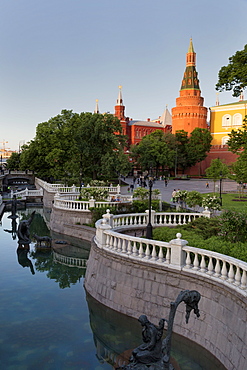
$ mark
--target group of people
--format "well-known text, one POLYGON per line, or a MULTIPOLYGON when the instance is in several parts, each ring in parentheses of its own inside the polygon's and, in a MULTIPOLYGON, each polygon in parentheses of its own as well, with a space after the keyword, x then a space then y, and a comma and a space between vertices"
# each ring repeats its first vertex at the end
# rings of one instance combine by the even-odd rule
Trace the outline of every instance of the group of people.
POLYGON ((112 202, 120 202, 121 200, 119 196, 114 197, 116 196, 112 196, 111 201, 112 202))

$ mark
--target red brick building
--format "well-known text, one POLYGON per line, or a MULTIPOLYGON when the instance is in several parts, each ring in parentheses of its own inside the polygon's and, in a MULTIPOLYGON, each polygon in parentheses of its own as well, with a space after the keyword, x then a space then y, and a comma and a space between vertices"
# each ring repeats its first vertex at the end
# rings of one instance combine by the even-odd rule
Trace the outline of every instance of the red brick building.
POLYGON ((130 145, 134 144, 138 144, 144 136, 148 135, 157 130, 161 130, 164 132, 171 132, 171 126, 172 122, 171 115, 167 108, 167 106, 163 114, 159 119, 152 121, 148 118, 147 121, 144 121, 129 119, 129 117, 125 117, 125 107, 123 103, 122 95, 121 86, 119 86, 119 92, 116 105, 115 106, 115 111, 114 115, 120 120, 123 130, 123 134, 128 136, 128 144, 130 145))

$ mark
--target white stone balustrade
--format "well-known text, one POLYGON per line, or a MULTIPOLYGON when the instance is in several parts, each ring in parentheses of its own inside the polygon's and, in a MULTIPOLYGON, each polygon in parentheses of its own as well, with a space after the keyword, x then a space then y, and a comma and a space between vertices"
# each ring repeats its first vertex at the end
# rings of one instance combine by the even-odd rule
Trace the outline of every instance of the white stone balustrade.
POLYGON ((26 188, 27 189, 21 190, 23 191, 15 192, 16 193, 11 192, 11 198, 13 198, 13 194, 14 195, 20 199, 26 199, 28 197, 43 196, 43 190, 41 187, 39 190, 35 190, 26 188))
MULTIPOLYGON (((56 192, 63 193, 75 193, 79 194, 80 192, 80 188, 73 185, 71 187, 67 187, 62 184, 51 184, 44 181, 38 178, 36 178, 36 184, 40 186, 47 191, 53 193, 58 193, 56 192)), ((92 187, 87 187, 88 189, 93 188, 93 189, 97 188, 105 190, 107 190, 109 194, 120 194, 120 185, 116 185, 118 186, 110 186, 100 187, 96 186, 92 187)), ((84 187, 81 188, 82 190, 84 187)))
MULTIPOLYGON (((118 254, 122 256, 144 262, 161 265, 168 265, 171 269, 182 270, 192 274, 204 276, 231 287, 247 297, 247 263, 231 257, 218 253, 206 250, 207 246, 205 241, 205 249, 201 249, 187 246, 188 241, 181 239, 181 233, 176 234, 177 238, 169 242, 164 242, 123 234, 116 231, 119 229, 131 228, 131 226, 139 227, 146 223, 146 214, 124 215, 114 216, 107 212, 102 219, 96 222, 96 231, 95 242, 98 247, 108 250, 111 253, 118 254)), ((168 216, 160 218, 168 225, 171 220, 168 216)), ((182 222, 179 217, 175 222, 182 222)), ((185 217, 183 221, 189 219, 185 217)))

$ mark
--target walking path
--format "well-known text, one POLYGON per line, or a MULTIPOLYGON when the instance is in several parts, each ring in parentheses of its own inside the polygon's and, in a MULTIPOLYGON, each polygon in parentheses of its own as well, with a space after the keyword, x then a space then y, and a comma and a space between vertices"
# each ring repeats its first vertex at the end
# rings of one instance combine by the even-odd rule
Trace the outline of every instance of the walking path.
MULTIPOLYGON (((178 190, 185 190, 190 191, 194 190, 203 193, 207 193, 214 192, 214 182, 206 179, 192 179, 188 180, 170 180, 166 188, 163 180, 156 180, 153 185, 153 189, 159 189, 162 195, 162 200, 170 204, 171 195, 174 189, 178 190), (207 181, 209 183, 209 187, 207 189, 206 186, 207 181)), ((226 191, 229 192, 237 192, 237 188, 238 184, 232 180, 224 179, 222 181, 222 192, 226 191)), ((129 193, 128 190, 128 186, 121 186, 121 193, 125 195, 129 193)), ((128 185, 133 184, 133 177, 128 177, 124 180, 128 185)), ((220 187, 218 180, 215 185, 218 185, 218 192, 220 187)), ((137 184, 135 182, 135 189, 137 184)))

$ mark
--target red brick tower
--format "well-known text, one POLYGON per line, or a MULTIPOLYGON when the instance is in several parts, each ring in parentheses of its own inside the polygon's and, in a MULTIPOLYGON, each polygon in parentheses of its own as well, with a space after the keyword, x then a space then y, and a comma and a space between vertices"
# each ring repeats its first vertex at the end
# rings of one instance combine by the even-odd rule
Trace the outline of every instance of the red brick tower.
POLYGON ((129 118, 127 117, 125 117, 125 107, 123 103, 122 94, 122 86, 119 86, 119 91, 117 101, 117 103, 115 107, 115 111, 114 115, 119 119, 122 127, 122 134, 125 135, 129 136, 130 134, 128 126, 129 118))
POLYGON ((192 39, 190 39, 190 43, 186 58, 186 67, 180 91, 180 96, 176 100, 176 107, 172 108, 172 134, 179 130, 183 130, 190 134, 196 127, 203 128, 207 129, 207 108, 203 106, 204 99, 201 95, 201 91, 199 85, 198 75, 196 69, 196 54, 193 47, 192 39))
POLYGON ((115 114, 114 114, 120 121, 125 119, 125 115, 124 110, 125 112, 125 106, 123 104, 122 94, 121 89, 122 91, 122 86, 119 86, 119 92, 116 106, 115 107, 115 114))

